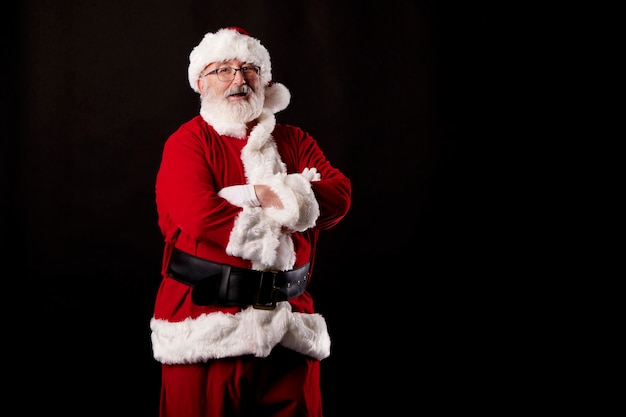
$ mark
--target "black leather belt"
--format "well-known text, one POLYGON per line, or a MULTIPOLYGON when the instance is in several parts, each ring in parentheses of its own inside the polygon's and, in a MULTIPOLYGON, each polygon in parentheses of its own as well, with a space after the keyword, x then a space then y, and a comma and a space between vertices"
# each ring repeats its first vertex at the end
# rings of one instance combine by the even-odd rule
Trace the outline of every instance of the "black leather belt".
POLYGON ((242 306, 252 305, 256 309, 274 310, 277 302, 289 300, 303 293, 306 288, 310 267, 310 262, 296 269, 276 272, 251 270, 212 262, 174 248, 167 270, 167 274, 174 279, 192 287, 192 300, 195 304, 205 305, 242 306))

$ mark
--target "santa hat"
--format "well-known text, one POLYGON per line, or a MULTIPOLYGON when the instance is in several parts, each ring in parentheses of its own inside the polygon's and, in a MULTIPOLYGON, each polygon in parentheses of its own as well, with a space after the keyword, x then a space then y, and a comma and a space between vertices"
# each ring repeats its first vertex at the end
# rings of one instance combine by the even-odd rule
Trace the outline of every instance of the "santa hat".
POLYGON ((286 108, 290 100, 290 93, 284 85, 272 82, 271 63, 269 52, 259 40, 251 36, 243 29, 232 25, 212 33, 206 33, 201 41, 191 52, 189 56, 188 78, 191 88, 198 93, 197 81, 204 68, 211 63, 235 59, 260 66, 260 81, 265 87, 266 101, 264 107, 275 113, 286 108))

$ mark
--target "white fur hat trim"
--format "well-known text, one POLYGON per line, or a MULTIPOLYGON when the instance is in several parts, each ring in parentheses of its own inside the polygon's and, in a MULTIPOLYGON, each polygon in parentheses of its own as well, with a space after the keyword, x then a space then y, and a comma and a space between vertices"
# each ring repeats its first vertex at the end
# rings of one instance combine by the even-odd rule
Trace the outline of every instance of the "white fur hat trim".
POLYGON ((190 63, 188 69, 188 77, 191 88, 198 93, 197 81, 201 73, 206 66, 212 63, 235 59, 260 66, 260 77, 263 85, 269 85, 272 79, 270 55, 266 48, 261 44, 259 40, 249 35, 245 30, 235 27, 229 27, 218 30, 216 33, 206 33, 201 41, 191 52, 189 56, 190 63))

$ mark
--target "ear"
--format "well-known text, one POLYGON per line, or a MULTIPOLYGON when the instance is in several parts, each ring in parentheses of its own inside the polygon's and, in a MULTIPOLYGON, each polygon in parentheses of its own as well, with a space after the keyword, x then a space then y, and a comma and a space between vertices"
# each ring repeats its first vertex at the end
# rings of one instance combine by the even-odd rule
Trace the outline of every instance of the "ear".
POLYGON ((197 88, 200 94, 202 95, 203 91, 203 80, 202 78, 198 78, 196 82, 197 88))

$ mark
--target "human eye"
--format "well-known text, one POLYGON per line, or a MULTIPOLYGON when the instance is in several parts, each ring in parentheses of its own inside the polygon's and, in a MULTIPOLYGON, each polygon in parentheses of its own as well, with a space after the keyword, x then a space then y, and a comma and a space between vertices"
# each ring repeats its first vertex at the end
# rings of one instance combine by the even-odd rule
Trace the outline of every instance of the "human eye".
POLYGON ((231 72, 231 68, 227 67, 222 67, 220 68, 219 68, 215 71, 219 74, 227 74, 231 72))
POLYGON ((257 67, 253 66, 245 66, 240 69, 247 75, 250 75, 257 74, 257 67))

